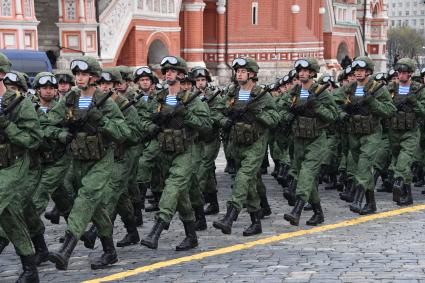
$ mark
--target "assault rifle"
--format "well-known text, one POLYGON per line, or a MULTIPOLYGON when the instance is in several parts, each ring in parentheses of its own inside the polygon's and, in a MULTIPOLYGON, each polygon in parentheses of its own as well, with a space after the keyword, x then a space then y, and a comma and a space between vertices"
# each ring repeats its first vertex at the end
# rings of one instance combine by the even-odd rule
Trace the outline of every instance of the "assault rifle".
MULTIPOLYGON (((283 130, 285 131, 289 130, 296 118, 298 114, 299 113, 295 113, 296 104, 294 103, 293 103, 290 108, 290 111, 289 116, 287 120, 284 124, 283 126, 283 130)), ((330 81, 329 81, 319 87, 314 93, 314 97, 317 98, 326 90, 327 90, 330 85, 330 81)))
POLYGON ((264 86, 262 91, 257 95, 253 98, 249 100, 248 101, 242 109, 236 111, 232 109, 227 113, 227 117, 232 121, 232 125, 234 125, 239 118, 244 117, 247 112, 249 111, 253 104, 260 100, 263 97, 268 93, 269 93, 270 89, 268 86, 264 86))
POLYGON ((222 90, 218 88, 216 88, 211 96, 209 97, 204 96, 201 100, 204 102, 207 102, 205 103, 210 104, 216 97, 222 93, 222 90))
MULTIPOLYGON (((361 108, 364 104, 364 97, 371 96, 373 96, 374 97, 380 89, 386 85, 386 81, 384 80, 380 80, 379 85, 370 91, 371 92, 365 93, 365 94, 361 100, 354 104, 352 106, 351 110, 347 111, 348 116, 349 115, 351 115, 354 113, 358 113, 362 114, 361 112, 361 108)), ((363 114, 365 114, 364 112, 363 114)), ((351 105, 351 102, 350 103, 351 105)))
MULTIPOLYGON (((408 101, 408 97, 404 97, 398 104, 397 102, 396 108, 400 111, 402 111, 410 102, 408 101)), ((425 85, 421 85, 418 89, 413 92, 409 93, 412 95, 415 95, 425 88, 425 85)))
POLYGON ((16 98, 3 110, 0 111, 3 112, 4 115, 6 115, 12 112, 20 103, 22 101, 25 99, 25 98, 26 97, 21 94, 16 98))
POLYGON ((72 123, 67 125, 71 133, 75 134, 76 133, 82 128, 88 126, 88 130, 91 133, 97 131, 92 126, 87 125, 88 117, 88 113, 91 109, 95 107, 98 108, 102 106, 115 92, 115 89, 111 88, 108 93, 95 103, 92 102, 87 110, 81 111, 77 111, 77 113, 75 121, 71 122, 72 123))

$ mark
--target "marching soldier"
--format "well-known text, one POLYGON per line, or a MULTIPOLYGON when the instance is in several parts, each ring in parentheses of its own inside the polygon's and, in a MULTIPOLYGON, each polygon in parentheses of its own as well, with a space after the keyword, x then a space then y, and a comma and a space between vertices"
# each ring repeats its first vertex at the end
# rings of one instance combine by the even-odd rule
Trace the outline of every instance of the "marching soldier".
POLYGON ((65 141, 69 146, 72 157, 72 175, 77 196, 69 213, 64 242, 60 249, 50 254, 49 260, 56 264, 57 269, 66 270, 72 253, 89 222, 95 223, 99 237, 103 246, 104 254, 90 265, 92 269, 103 268, 118 261, 112 238, 113 227, 107 212, 98 205, 105 199, 105 191, 113 171, 114 158, 113 143, 122 143, 129 134, 129 130, 117 105, 96 87, 96 83, 100 76, 101 70, 99 63, 94 57, 84 56, 72 61, 70 67, 76 79, 77 88, 67 94, 65 98, 60 100, 48 113, 49 125, 45 127, 47 135, 65 141))
POLYGON ((235 221, 245 202, 251 219, 251 224, 243 233, 244 237, 262 233, 261 220, 262 214, 260 203, 260 198, 257 191, 257 180, 265 154, 269 137, 269 128, 275 127, 279 121, 279 117, 272 100, 271 95, 256 84, 259 67, 256 61, 250 58, 238 58, 233 61, 232 66, 236 73, 237 86, 227 92, 222 101, 222 110, 225 114, 220 121, 220 125, 226 130, 230 130, 229 145, 236 163, 236 175, 231 199, 227 204, 227 211, 225 216, 217 221, 212 222, 214 227, 221 230, 225 234, 230 234, 233 222, 235 221))
POLYGON ((411 167, 414 160, 414 155, 419 144, 420 133, 417 119, 425 117, 425 90, 420 83, 411 81, 411 77, 415 70, 415 61, 408 58, 401 58, 397 63, 395 69, 398 73, 398 82, 392 82, 389 88, 394 103, 397 109, 396 114, 389 120, 390 128, 390 133, 389 135, 393 160, 392 167, 394 174, 393 199, 400 206, 413 204, 411 188, 412 174, 411 167))
POLYGON ((10 72, 11 62, 2 54, 0 54, 0 101, 0 141, 1 145, 0 154, 0 195, 0 226, 14 246, 17 253, 20 257, 23 269, 23 273, 19 277, 18 282, 39 282, 34 252, 28 230, 23 217, 23 208, 26 200, 29 194, 27 183, 22 181, 27 177, 29 169, 30 161, 29 151, 34 150, 38 147, 42 137, 42 133, 36 112, 30 100, 24 96, 22 92, 26 86, 22 88, 19 83, 20 79, 19 74, 15 72, 10 72))
POLYGON ((284 114, 284 118, 291 127, 294 138, 294 167, 297 174, 296 199, 295 205, 292 212, 283 216, 292 225, 298 226, 301 213, 304 207, 307 202, 311 204, 314 213, 312 217, 307 221, 306 225, 316 225, 324 222, 324 217, 317 189, 320 169, 325 153, 323 150, 327 143, 326 129, 331 122, 335 121, 337 117, 337 113, 334 101, 327 90, 327 85, 321 86, 314 82, 313 77, 314 79, 319 71, 319 65, 316 59, 312 58, 298 59, 293 66, 297 71, 299 80, 301 84, 294 86, 290 91, 292 103, 284 114))
POLYGON ((157 95, 156 101, 145 115, 145 128, 157 133, 157 140, 159 144, 163 173, 166 177, 165 186, 159 204, 159 210, 156 216, 155 223, 147 237, 141 240, 141 244, 152 249, 157 249, 159 237, 164 229, 168 229, 170 223, 176 211, 178 211, 184 226, 186 237, 176 248, 177 251, 186 250, 196 247, 198 243, 195 228, 194 215, 189 197, 189 190, 192 179, 192 149, 195 138, 201 128, 211 128, 208 109, 201 101, 197 95, 190 92, 181 90, 180 81, 188 72, 186 63, 181 57, 167 56, 161 61, 162 72, 165 76, 169 88, 157 95))

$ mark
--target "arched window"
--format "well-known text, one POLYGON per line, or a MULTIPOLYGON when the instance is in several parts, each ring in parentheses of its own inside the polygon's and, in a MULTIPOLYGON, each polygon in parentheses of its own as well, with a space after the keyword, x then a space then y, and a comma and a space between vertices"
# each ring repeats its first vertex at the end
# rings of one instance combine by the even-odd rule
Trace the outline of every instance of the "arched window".
POLYGON ((258 23, 258 2, 253 2, 252 5, 252 23, 253 25, 257 25, 258 23))
POLYGON ((1 16, 9 17, 12 16, 12 5, 11 0, 3 0, 1 6, 1 16))

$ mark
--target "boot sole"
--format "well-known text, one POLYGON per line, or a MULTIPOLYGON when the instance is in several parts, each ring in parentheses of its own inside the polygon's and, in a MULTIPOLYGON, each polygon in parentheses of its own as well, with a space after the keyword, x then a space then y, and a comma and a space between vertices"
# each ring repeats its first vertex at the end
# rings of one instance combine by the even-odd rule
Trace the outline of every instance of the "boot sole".
POLYGON ((217 229, 220 229, 221 230, 223 234, 231 234, 231 228, 230 230, 223 226, 219 223, 215 222, 213 222, 213 227, 217 229))
POLYGON ((118 258, 115 258, 115 259, 105 265, 95 265, 91 264, 91 269, 94 270, 104 269, 108 268, 113 264, 117 263, 118 262, 118 258))
POLYGON ((175 249, 177 251, 185 251, 198 247, 198 243, 194 244, 189 247, 185 248, 179 248, 177 245, 175 249))
POLYGON ((144 241, 145 240, 141 240, 140 244, 143 246, 147 247, 151 249, 157 249, 158 246, 144 241))
POLYGON ((117 242, 116 246, 119 247, 124 247, 134 245, 139 243, 140 241, 140 239, 136 239, 138 240, 131 241, 124 244, 125 243, 121 243, 117 242))
POLYGON ((292 216, 285 214, 284 215, 284 219, 290 223, 291 225, 295 226, 299 226, 299 222, 296 222, 294 218, 292 216))
POLYGON ((69 263, 64 262, 59 256, 54 253, 50 253, 48 259, 51 262, 55 264, 56 269, 61 270, 67 270, 68 264, 69 263))

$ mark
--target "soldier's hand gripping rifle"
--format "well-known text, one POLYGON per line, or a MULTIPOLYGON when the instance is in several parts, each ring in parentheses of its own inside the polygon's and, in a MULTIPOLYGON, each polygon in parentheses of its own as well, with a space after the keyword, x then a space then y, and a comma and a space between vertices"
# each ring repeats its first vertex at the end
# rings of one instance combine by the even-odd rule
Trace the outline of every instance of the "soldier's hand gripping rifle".
POLYGON ((211 96, 209 97, 204 96, 201 100, 204 102, 205 102, 209 105, 216 97, 222 93, 222 90, 220 88, 216 88, 211 96))
POLYGON ((249 111, 252 106, 253 105, 268 93, 269 93, 270 90, 268 86, 264 86, 263 90, 257 95, 246 103, 243 108, 239 109, 230 109, 230 110, 227 114, 227 116, 230 121, 226 127, 227 128, 229 128, 235 124, 237 120, 239 120, 242 116, 243 118, 248 111, 249 111))
MULTIPOLYGON (((288 116, 286 120, 283 124, 282 127, 283 130, 286 131, 290 129, 297 116, 298 114, 299 116, 299 111, 297 111, 297 107, 296 102, 295 100, 290 107, 290 111, 288 116)), ((316 90, 313 95, 314 99, 316 99, 326 90, 327 90, 330 85, 330 83, 329 81, 325 83, 318 88, 316 90)))
POLYGON ((410 109, 405 109, 407 108, 411 108, 415 106, 414 104, 416 103, 416 97, 415 97, 419 92, 425 88, 425 84, 423 85, 414 91, 408 94, 407 97, 403 98, 400 102, 396 104, 396 107, 398 111, 410 112, 412 110, 410 109))
POLYGON ((347 106, 346 107, 348 115, 352 115, 356 113, 359 113, 364 115, 368 115, 368 113, 361 113, 362 107, 366 103, 366 99, 368 99, 368 97, 375 97, 375 96, 382 87, 386 86, 387 82, 385 79, 381 79, 383 80, 379 80, 379 84, 375 87, 366 93, 364 94, 363 98, 356 103, 352 104, 350 100, 348 100, 346 105, 352 105, 351 106, 347 108, 347 106))

